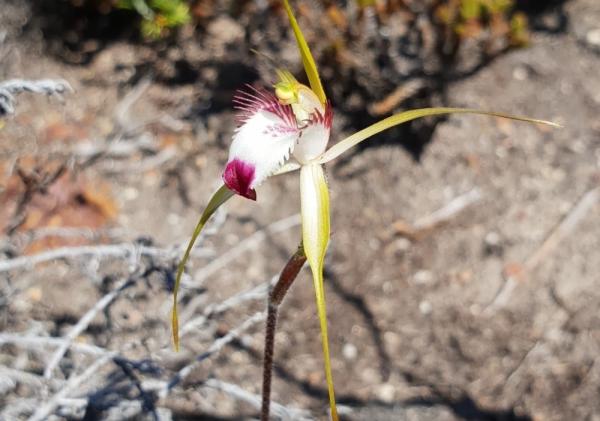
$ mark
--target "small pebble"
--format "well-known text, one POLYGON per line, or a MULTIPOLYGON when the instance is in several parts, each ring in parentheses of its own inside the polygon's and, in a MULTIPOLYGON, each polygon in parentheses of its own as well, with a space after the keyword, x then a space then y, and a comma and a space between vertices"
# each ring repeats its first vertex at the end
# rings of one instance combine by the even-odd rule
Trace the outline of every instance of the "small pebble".
POLYGON ((348 360, 352 360, 356 359, 358 352, 356 346, 350 343, 346 343, 343 347, 342 352, 344 358, 348 360))
POLYGON ((431 314, 432 310, 432 305, 429 301, 425 300, 419 303, 419 310, 423 315, 427 315, 431 314))
POLYGON ((173 225, 178 225, 180 222, 181 218, 177 214, 173 213, 169 213, 167 217, 167 220, 168 224, 173 225))
POLYGON ((586 41, 589 45, 593 47, 600 48, 600 28, 595 28, 597 29, 590 30, 586 35, 586 41))
POLYGON ((489 256, 501 256, 503 253, 503 247, 502 240, 500 236, 497 232, 491 232, 487 233, 484 239, 484 253, 489 256))
POLYGON ((388 383, 381 385, 377 387, 376 391, 376 395, 380 400, 384 402, 389 403, 393 402, 395 397, 395 387, 392 385, 388 383))
POLYGON ((514 68, 513 73, 513 78, 519 81, 523 81, 527 79, 529 75, 529 73, 527 69, 523 66, 518 66, 514 68))
POLYGON ((395 246, 398 251, 406 251, 410 248, 412 243, 409 239, 402 237, 395 241, 395 246))
POLYGON ((126 200, 134 200, 138 197, 139 193, 138 190, 132 187, 129 187, 124 190, 124 196, 126 200))
POLYGON ((433 273, 427 270, 419 270, 414 274, 413 279, 415 283, 420 284, 426 284, 430 283, 433 279, 433 273))

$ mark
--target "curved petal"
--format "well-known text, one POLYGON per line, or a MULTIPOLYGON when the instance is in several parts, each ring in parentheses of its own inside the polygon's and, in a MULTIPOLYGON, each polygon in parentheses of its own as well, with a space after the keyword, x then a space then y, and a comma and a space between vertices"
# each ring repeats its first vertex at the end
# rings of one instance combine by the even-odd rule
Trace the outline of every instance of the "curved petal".
POLYGON ((238 118, 240 125, 236 130, 230 148, 228 162, 223 174, 225 185, 234 192, 251 199, 256 200, 254 188, 279 169, 289 157, 295 145, 300 133, 291 107, 280 103, 273 94, 256 90, 252 92, 239 92, 233 100, 240 112, 238 118))
POLYGON ((301 185, 301 195, 302 239, 305 255, 311 268, 316 296, 318 315, 320 323, 324 362, 331 414, 333 421, 338 421, 330 359, 324 286, 323 281, 323 272, 324 260, 330 235, 329 195, 322 166, 313 164, 302 166, 300 175, 301 185))
POLYGON ((410 110, 390 116, 368 127, 357 132, 334 145, 315 161, 321 164, 326 163, 334 159, 352 147, 376 134, 394 126, 419 118, 429 116, 456 113, 486 115, 539 124, 543 124, 558 127, 562 126, 549 121, 530 118, 501 113, 459 108, 445 108, 427 108, 410 110))
POLYGON ((326 149, 330 136, 333 118, 333 109, 330 103, 327 103, 323 114, 319 110, 315 110, 310 117, 306 125, 301 131, 300 137, 294 150, 294 157, 301 163, 308 163, 321 155, 326 149))

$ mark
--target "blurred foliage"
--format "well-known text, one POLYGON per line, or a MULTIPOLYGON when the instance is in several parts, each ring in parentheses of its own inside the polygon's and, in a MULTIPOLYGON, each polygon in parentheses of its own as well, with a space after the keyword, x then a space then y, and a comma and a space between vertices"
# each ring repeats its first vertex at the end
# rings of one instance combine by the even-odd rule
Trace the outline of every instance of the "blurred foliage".
MULTIPOLYGON (((351 2, 335 0, 318 0, 314 1, 299 1, 298 5, 301 10, 319 9, 325 6, 326 13, 334 27, 341 29, 359 25, 367 10, 375 10, 380 22, 385 22, 397 14, 413 14, 417 3, 417 9, 426 11, 433 19, 433 24, 446 31, 447 36, 457 36, 459 40, 480 38, 485 34, 495 39, 504 39, 512 46, 524 46, 529 42, 529 36, 527 18, 525 14, 516 10, 517 0, 354 0, 355 8, 349 7, 351 2), (351 12, 357 8, 358 14, 351 12)), ((162 38, 173 30, 193 20, 200 21, 211 18, 218 9, 227 9, 231 12, 242 13, 253 2, 246 0, 224 1, 219 8, 214 0, 70 0, 75 7, 85 3, 95 4, 100 12, 105 14, 114 9, 132 10, 142 18, 140 26, 141 33, 147 38, 152 39, 162 38)), ((266 2, 273 8, 280 8, 279 0, 270 0, 266 2)), ((326 36, 329 28, 322 28, 326 36)), ((337 41, 348 41, 348 38, 337 41)))
POLYGON ((512 46, 522 46, 528 44, 529 36, 526 16, 520 12, 514 12, 515 0, 447 0, 436 7, 434 13, 438 22, 451 30, 462 39, 469 38, 477 38, 487 29, 494 38, 506 37, 512 46))
POLYGON ((169 29, 179 27, 190 21, 190 12, 188 4, 183 0, 118 0, 116 6, 123 9, 134 10, 142 17, 141 31, 144 36, 150 38, 159 38, 167 34, 169 29))

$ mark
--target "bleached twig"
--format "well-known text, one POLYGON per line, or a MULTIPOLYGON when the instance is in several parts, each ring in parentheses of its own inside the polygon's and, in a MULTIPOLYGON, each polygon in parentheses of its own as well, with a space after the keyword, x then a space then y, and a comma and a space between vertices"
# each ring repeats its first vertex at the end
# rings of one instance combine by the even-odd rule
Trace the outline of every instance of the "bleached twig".
POLYGON ((401 220, 394 223, 394 227, 398 233, 405 235, 409 237, 418 239, 438 226, 449 221, 467 208, 473 205, 481 200, 483 196, 479 188, 474 188, 468 192, 456 197, 439 209, 425 216, 418 219, 412 224, 401 220))
POLYGON ((69 83, 61 79, 49 79, 31 80, 14 79, 0 82, 0 115, 7 114, 14 114, 16 100, 15 96, 25 92, 48 95, 61 95, 73 91, 69 83))
MULTIPOLYGON (((125 258, 137 255, 155 257, 172 258, 179 254, 178 248, 171 249, 143 246, 130 243, 119 243, 121 244, 105 245, 63 247, 27 256, 21 256, 16 258, 0 261, 0 272, 4 272, 24 268, 30 268, 38 264, 60 259, 74 259, 89 256, 93 256, 98 258, 107 257, 118 257, 125 258)), ((196 250, 195 256, 202 255, 202 250, 196 250)))
POLYGON ((140 123, 135 121, 132 125, 131 118, 131 114, 130 112, 132 107, 146 92, 150 86, 152 81, 150 78, 144 78, 131 89, 116 106, 113 116, 115 121, 120 129, 124 131, 131 131, 137 128, 136 126, 140 123))
POLYGON ((61 386, 64 382, 58 379, 46 379, 41 376, 24 371, 0 365, 0 377, 5 378, 11 379, 15 381, 20 383, 39 388, 43 387, 45 385, 49 385, 55 388, 61 386))
POLYGON ((70 394, 96 373, 99 369, 112 360, 117 354, 114 352, 110 352, 96 361, 83 372, 79 375, 72 376, 67 382, 65 386, 59 391, 47 402, 37 409, 27 421, 41 421, 47 418, 56 408, 60 403, 61 399, 67 398, 70 394))
POLYGON ((120 162, 112 161, 104 163, 101 169, 111 174, 124 172, 138 174, 157 168, 176 157, 177 151, 174 147, 169 147, 152 156, 133 163, 129 162, 120 162))
POLYGON ((89 310, 82 316, 75 326, 73 326, 66 336, 65 334, 64 340, 58 349, 54 353, 46 366, 44 373, 44 377, 48 379, 51 377, 52 373, 71 345, 75 338, 81 334, 89 325, 96 315, 114 301, 117 296, 125 289, 132 284, 131 279, 127 278, 122 281, 115 289, 105 295, 89 310))
POLYGON ((414 229, 419 230, 430 229, 449 220, 468 207, 476 203, 482 199, 482 192, 477 188, 475 188, 466 193, 456 197, 441 208, 426 216, 416 220, 413 225, 414 229))
MULTIPOLYGON (((238 400, 246 402, 258 409, 261 407, 261 396, 249 392, 234 384, 229 383, 216 379, 209 379, 203 383, 203 386, 218 390, 238 400)), ((271 401, 271 405, 272 411, 283 420, 308 420, 312 419, 307 411, 291 407, 287 407, 279 403, 271 401)))
POLYGON ((256 232, 247 238, 239 242, 237 245, 221 255, 202 268, 194 277, 194 279, 190 286, 199 286, 210 276, 222 268, 226 266, 232 261, 245 252, 253 247, 259 242, 263 241, 268 235, 277 234, 292 228, 300 224, 300 214, 294 214, 268 225, 267 227, 256 232))
MULTIPOLYGON (((60 347, 63 343, 65 339, 52 337, 34 336, 30 336, 12 333, 0 333, 0 345, 5 344, 10 344, 27 349, 48 351, 48 347, 60 347)), ((71 347, 79 352, 97 356, 104 356, 109 352, 105 349, 93 345, 75 342, 71 344, 71 347)))
MULTIPOLYGON (((193 288, 197 288, 201 286, 205 280, 237 258, 245 252, 251 249, 270 235, 282 232, 292 228, 300 224, 300 214, 295 214, 281 219, 254 233, 252 235, 241 241, 234 247, 224 253, 199 270, 191 281, 184 283, 185 286, 192 288, 182 290, 179 297, 184 297, 193 288)), ((181 313, 181 320, 186 320, 192 317, 202 300, 202 296, 197 296, 191 300, 181 313)))
POLYGON ((201 363, 208 358, 221 350, 225 346, 234 340, 251 327, 264 320, 266 316, 266 312, 258 312, 244 321, 242 324, 231 330, 224 336, 214 341, 207 351, 198 356, 194 361, 180 369, 177 373, 162 389, 159 393, 159 396, 163 398, 168 395, 169 391, 187 377, 201 363))
MULTIPOLYGON (((203 314, 184 323, 180 330, 180 335, 182 336, 196 329, 204 324, 209 318, 222 313, 232 308, 237 307, 244 302, 254 300, 261 300, 266 298, 269 287, 273 280, 270 282, 264 282, 255 287, 232 296, 220 303, 207 306, 203 314)), ((277 279, 277 276, 272 279, 277 279)))

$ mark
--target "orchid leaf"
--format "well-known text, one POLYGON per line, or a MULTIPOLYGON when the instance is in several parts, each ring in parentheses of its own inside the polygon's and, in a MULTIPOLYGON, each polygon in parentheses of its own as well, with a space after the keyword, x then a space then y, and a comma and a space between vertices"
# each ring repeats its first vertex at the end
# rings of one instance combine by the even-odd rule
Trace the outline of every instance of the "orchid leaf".
POLYGON ((326 97, 317 69, 314 59, 302 32, 298 24, 288 0, 284 0, 283 3, 295 36, 301 56, 305 71, 309 80, 311 88, 320 100, 323 105, 327 102, 326 97))
POLYGON ((323 273, 324 261, 330 234, 329 195, 322 166, 312 164, 302 166, 300 175, 301 187, 301 205, 303 245, 305 254, 311 270, 315 289, 318 314, 320 324, 325 370, 330 402, 331 416, 334 421, 338 420, 330 361, 325 296, 323 281, 323 273))
POLYGON ((562 127, 554 122, 501 113, 459 108, 424 108, 405 111, 386 118, 364 129, 359 131, 334 145, 314 161, 320 164, 329 162, 345 152, 352 147, 369 138, 383 131, 400 124, 423 117, 430 116, 456 113, 463 114, 475 114, 492 116, 539 124, 543 124, 558 127, 562 127))
POLYGON ((219 207, 235 194, 223 184, 212 196, 207 206, 204 210, 196 226, 192 236, 188 244, 184 255, 178 266, 173 292, 172 325, 172 331, 174 347, 178 352, 179 348, 179 328, 177 306, 177 299, 181 278, 193 247, 202 230, 206 223, 219 207))

